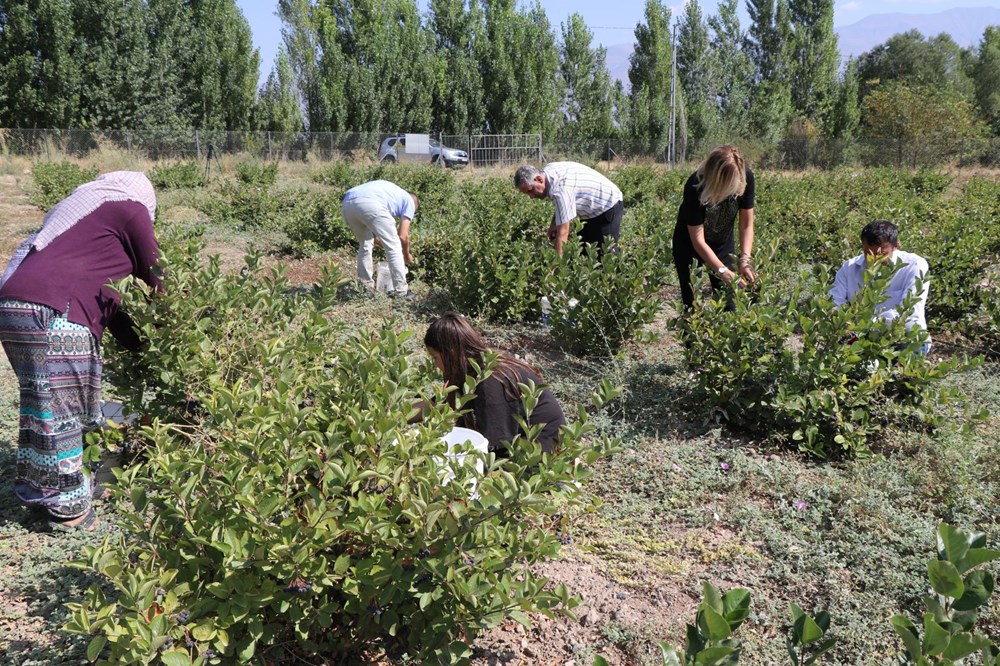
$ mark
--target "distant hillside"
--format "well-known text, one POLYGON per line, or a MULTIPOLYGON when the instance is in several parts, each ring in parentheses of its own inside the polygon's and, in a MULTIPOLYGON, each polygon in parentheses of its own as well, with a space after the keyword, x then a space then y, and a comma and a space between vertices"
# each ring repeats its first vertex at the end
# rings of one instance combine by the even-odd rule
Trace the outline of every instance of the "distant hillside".
MULTIPOLYGON (((857 56, 884 42, 894 34, 916 29, 926 36, 933 36, 943 32, 949 33, 959 45, 965 47, 978 44, 987 25, 1000 25, 1000 8, 992 7, 957 8, 931 14, 918 14, 896 13, 872 15, 851 24, 837 27, 841 57, 857 56)), ((629 57, 633 49, 632 42, 607 46, 607 65, 611 76, 628 85, 628 75, 629 57)))
POLYGON ((842 57, 857 56, 884 42, 894 34, 913 29, 920 31, 924 36, 932 36, 946 32, 961 46, 966 47, 978 44, 987 25, 1000 24, 1000 8, 990 7, 974 8, 956 8, 932 14, 916 14, 896 13, 871 15, 852 24, 836 27, 842 57))

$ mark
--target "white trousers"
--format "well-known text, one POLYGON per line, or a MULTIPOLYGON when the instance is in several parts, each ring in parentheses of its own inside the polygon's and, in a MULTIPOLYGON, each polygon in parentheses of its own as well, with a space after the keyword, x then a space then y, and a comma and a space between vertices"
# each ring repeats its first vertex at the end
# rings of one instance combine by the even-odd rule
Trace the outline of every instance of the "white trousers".
POLYGON ((407 271, 403 257, 402 246, 396 228, 396 221, 380 201, 370 198, 358 198, 343 202, 341 209, 344 220, 359 241, 357 253, 357 268, 358 278, 367 288, 374 290, 375 285, 373 273, 372 253, 376 236, 380 240, 388 262, 394 291, 398 295, 405 295, 408 290, 406 275, 407 271))

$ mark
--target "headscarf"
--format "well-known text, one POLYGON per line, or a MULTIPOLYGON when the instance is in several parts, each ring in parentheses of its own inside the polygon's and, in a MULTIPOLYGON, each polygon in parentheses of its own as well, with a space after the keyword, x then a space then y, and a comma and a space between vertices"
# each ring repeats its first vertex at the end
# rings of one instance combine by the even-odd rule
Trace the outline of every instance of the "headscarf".
POLYGON ((46 214, 41 229, 31 236, 18 247, 0 280, 0 287, 11 276, 32 248, 40 251, 62 234, 105 203, 116 201, 135 201, 142 204, 148 209, 151 220, 155 217, 156 199, 152 184, 142 172, 116 171, 100 175, 93 181, 80 185, 67 197, 59 202, 46 214))

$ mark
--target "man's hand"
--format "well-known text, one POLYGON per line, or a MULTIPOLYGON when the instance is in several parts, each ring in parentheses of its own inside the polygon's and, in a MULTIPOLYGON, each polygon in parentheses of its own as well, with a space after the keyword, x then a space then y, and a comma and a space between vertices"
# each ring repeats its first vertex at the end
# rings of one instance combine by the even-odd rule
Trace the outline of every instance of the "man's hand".
POLYGON ((557 226, 553 220, 553 222, 547 231, 547 237, 550 242, 554 244, 556 240, 558 233, 558 224, 557 226))
POLYGON ((404 264, 408 266, 412 265, 414 261, 413 256, 406 250, 403 254, 404 264))

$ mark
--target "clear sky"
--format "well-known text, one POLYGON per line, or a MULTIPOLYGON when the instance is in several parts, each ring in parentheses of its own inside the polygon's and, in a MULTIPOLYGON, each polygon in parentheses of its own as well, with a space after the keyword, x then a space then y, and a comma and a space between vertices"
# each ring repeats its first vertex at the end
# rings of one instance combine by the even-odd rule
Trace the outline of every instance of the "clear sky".
MULTIPOLYGON (((542 5, 555 31, 559 35, 559 26, 573 12, 579 12, 589 25, 596 41, 605 46, 632 42, 635 25, 642 20, 645 0, 617 0, 613 2, 590 0, 542 0, 542 5)), ((835 0, 835 26, 849 25, 871 14, 900 13, 934 13, 957 7, 1000 7, 1000 0, 835 0)), ((276 2, 269 0, 236 0, 251 25, 255 44, 260 48, 262 79, 266 78, 272 67, 277 50, 281 42, 281 23, 276 14, 276 2)), ((702 8, 706 15, 715 13, 716 0, 702 0, 702 8)), ((682 11, 682 0, 667 0, 676 16, 682 11)), ((427 0, 417 0, 420 6, 426 10, 427 0)))

